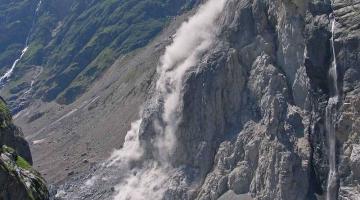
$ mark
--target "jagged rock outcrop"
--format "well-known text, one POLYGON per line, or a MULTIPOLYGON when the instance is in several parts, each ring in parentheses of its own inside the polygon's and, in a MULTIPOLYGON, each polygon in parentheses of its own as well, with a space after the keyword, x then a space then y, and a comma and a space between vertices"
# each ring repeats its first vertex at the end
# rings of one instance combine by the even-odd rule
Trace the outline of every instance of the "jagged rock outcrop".
MULTIPOLYGON (((357 130, 358 122, 359 77, 359 2, 327 1, 286 1, 230 0, 219 23, 224 25, 217 46, 207 53, 208 58, 200 63, 199 70, 188 72, 183 91, 182 120, 176 133, 177 145, 173 161, 173 166, 185 166, 195 171, 200 180, 204 180, 196 195, 185 196, 191 199, 216 199, 229 190, 238 195, 249 193, 254 199, 318 199, 326 196, 329 167, 329 147, 325 125, 325 108, 334 86, 328 72, 336 56, 339 78, 336 83, 340 89, 340 103, 334 114, 336 130, 336 153, 338 173, 337 194, 335 199, 359 199, 358 171, 359 165, 358 151, 359 141, 357 130), (331 16, 336 20, 334 34, 335 56, 331 51, 331 16)), ((173 187, 167 199, 184 199, 183 183, 179 182, 177 187, 173 187)), ((150 126, 149 135, 154 132, 150 126)))
POLYGON ((2 98, 0 101, 0 124, 1 122, 0 131, 0 199, 9 200, 46 200, 49 198, 46 184, 45 182, 39 173, 32 169, 31 164, 32 163, 30 150, 26 141, 22 138, 21 131, 13 125, 11 114, 2 98))
POLYGON ((1 123, 0 142, 0 146, 6 145, 14 149, 19 155, 25 159, 31 164, 32 164, 32 159, 29 146, 25 139, 23 137, 21 130, 12 123, 12 117, 10 112, 7 107, 7 106, 3 100, 0 100, 0 107, 1 111, 0 118, 1 123))
MULTIPOLYGON (((97 168, 92 168, 87 176, 74 178, 68 183, 61 186, 57 194, 59 198, 111 199, 116 191, 119 198, 126 198, 125 195, 137 193, 141 196, 144 191, 165 191, 163 199, 196 199, 203 200, 228 199, 293 200, 318 200, 326 198, 331 149, 328 140, 329 134, 326 128, 326 109, 329 99, 334 96, 334 85, 339 89, 338 100, 331 113, 336 134, 336 185, 332 190, 333 198, 344 200, 355 200, 359 199, 360 159, 358 154, 360 150, 359 121, 359 61, 359 33, 359 1, 320 0, 228 0, 222 13, 217 21, 220 31, 210 49, 202 52, 196 66, 190 66, 181 78, 181 86, 177 97, 181 99, 173 117, 181 116, 175 132, 174 152, 165 152, 171 159, 164 161, 158 158, 167 145, 160 145, 157 136, 163 134, 161 127, 167 123, 163 116, 166 98, 154 99, 150 97, 141 119, 137 123, 139 135, 132 134, 125 141, 140 139, 133 147, 142 146, 145 153, 136 151, 125 152, 109 163, 119 161, 118 165, 105 164, 97 168), (336 59, 338 79, 334 81, 328 74, 336 59), (154 183, 159 180, 160 184, 167 178, 171 179, 165 190, 154 183), (120 163, 130 157, 130 163, 120 163), (336 52, 332 53, 332 40, 336 52), (332 20, 336 21, 332 31, 332 20), (116 186, 121 180, 123 184, 116 186), (129 177, 130 181, 123 180, 129 177)), ((160 76, 151 76, 146 81, 140 80, 138 85, 146 84, 146 90, 156 91, 156 78, 160 76)), ((147 59, 139 57, 137 61, 155 68, 157 64, 140 62, 147 59)), ((174 90, 171 80, 164 86, 168 91, 174 90)), ((118 97, 109 94, 105 99, 118 97)), ((174 37, 172 31, 166 39, 174 37)), ((178 67, 176 65, 164 73, 178 67)), ((124 86, 120 83, 119 90, 124 86)))

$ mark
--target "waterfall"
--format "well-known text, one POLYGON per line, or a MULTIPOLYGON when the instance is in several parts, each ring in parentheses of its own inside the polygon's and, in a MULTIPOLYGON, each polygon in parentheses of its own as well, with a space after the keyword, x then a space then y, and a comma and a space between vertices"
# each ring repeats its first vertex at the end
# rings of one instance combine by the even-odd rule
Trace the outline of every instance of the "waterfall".
POLYGON ((332 20, 332 27, 331 31, 332 31, 331 45, 332 49, 333 59, 332 65, 329 71, 329 77, 331 81, 331 85, 330 94, 331 96, 328 102, 326 109, 326 130, 328 139, 329 153, 329 169, 327 189, 327 200, 336 200, 337 191, 336 186, 337 188, 337 180, 336 157, 336 133, 335 129, 336 111, 336 106, 339 100, 339 93, 337 83, 338 76, 337 73, 337 64, 335 48, 334 43, 334 35, 336 22, 334 17, 332 20))
POLYGON ((39 12, 42 2, 42 0, 39 0, 39 1, 36 8, 35 13, 37 14, 39 12))
MULTIPOLYGON (((6 71, 4 75, 0 77, 0 88, 5 85, 5 83, 9 78, 10 80, 11 75, 12 75, 14 70, 19 62, 23 57, 27 51, 28 49, 29 42, 31 31, 32 30, 30 30, 26 38, 25 42, 25 46, 22 51, 21 55, 14 61, 11 67, 8 71, 6 71)), ((42 0, 40 0, 37 5, 34 15, 34 17, 36 17, 40 9, 41 3, 42 5, 42 0)), ((32 29, 35 23, 35 18, 34 18, 31 29, 32 29)))
POLYGON ((1 77, 0 78, 0 87, 5 84, 3 83, 10 78, 14 70, 18 63, 22 58, 26 52, 28 48, 28 46, 24 46, 26 47, 23 49, 21 54, 19 58, 15 60, 10 69, 1 77))

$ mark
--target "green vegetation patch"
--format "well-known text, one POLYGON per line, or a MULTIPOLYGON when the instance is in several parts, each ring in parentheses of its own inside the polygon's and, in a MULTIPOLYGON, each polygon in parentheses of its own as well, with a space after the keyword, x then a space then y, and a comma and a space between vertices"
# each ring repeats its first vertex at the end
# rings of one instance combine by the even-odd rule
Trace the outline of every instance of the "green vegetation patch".
POLYGON ((31 170, 32 168, 32 167, 25 159, 20 156, 17 156, 16 161, 17 166, 23 169, 27 170, 31 170))
POLYGON ((12 154, 16 151, 14 149, 5 145, 3 145, 1 149, 3 153, 4 152, 12 154))
MULTIPOLYGON (((55 101, 62 104, 69 104, 73 102, 86 91, 91 84, 103 74, 105 70, 113 64, 118 57, 145 46, 157 35, 159 34, 172 18, 191 8, 195 0, 189 0, 96 0, 81 0, 43 1, 39 11, 35 16, 35 11, 38 1, 28 0, 2 0, 0 4, 0 18, 5 20, 0 20, 0 68, 0 72, 5 70, 5 66, 9 66, 20 54, 29 33, 29 48, 17 67, 9 87, 15 88, 11 94, 7 91, 6 95, 11 95, 16 99, 15 92, 19 92, 17 85, 21 84, 18 80, 35 66, 42 66, 44 70, 34 88, 34 97, 47 101, 55 101)), ((16 104, 10 104, 13 109, 16 104)))
POLYGON ((10 125, 12 121, 12 117, 11 113, 6 104, 1 98, 0 101, 0 128, 6 128, 10 125))
MULTIPOLYGON (((188 4, 192 0, 181 0, 177 1, 163 0, 125 0, 121 1, 115 0, 107 0, 99 1, 91 0, 87 3, 80 1, 68 1, 67 11, 63 11, 66 15, 59 23, 55 23, 57 11, 44 13, 38 18, 39 28, 31 35, 35 42, 30 45, 28 56, 33 57, 37 56, 39 58, 27 58, 28 64, 40 64, 45 66, 46 84, 41 84, 39 93, 44 101, 50 101, 57 100, 58 103, 65 104, 73 103, 81 94, 87 90, 88 86, 104 72, 121 54, 125 54, 147 45, 165 26, 172 16, 178 15, 188 4), (39 36, 49 39, 41 45, 38 44, 39 36), (54 27, 50 30, 47 30, 43 27, 54 27), (54 37, 45 37, 46 33, 54 37), (39 50, 40 46, 44 50, 39 50), (43 25, 45 22, 48 26, 43 25), (39 59, 42 55, 43 59, 39 59)), ((47 9, 51 10, 50 7, 44 7, 45 11, 47 9)), ((50 2, 44 5, 51 6, 50 2)))
POLYGON ((16 58, 21 54, 21 51, 25 44, 27 36, 30 30, 32 25, 32 21, 34 20, 33 15, 36 7, 37 1, 29 0, 1 0, 0 3, 0 65, 0 69, 4 69, 13 63, 16 58))

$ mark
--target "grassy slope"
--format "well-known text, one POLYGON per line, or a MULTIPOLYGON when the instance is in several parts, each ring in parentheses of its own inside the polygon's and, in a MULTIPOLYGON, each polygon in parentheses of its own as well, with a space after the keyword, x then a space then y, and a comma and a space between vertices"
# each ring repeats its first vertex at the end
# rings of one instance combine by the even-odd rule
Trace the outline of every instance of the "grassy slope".
POLYGON ((24 47, 27 35, 31 27, 33 19, 33 13, 36 6, 36 2, 32 0, 0 0, 0 70, 1 74, 9 68, 14 61, 21 53, 21 51, 24 47))
MULTIPOLYGON (((170 17, 174 16, 191 5, 192 0, 100 0, 48 0, 43 3, 30 38, 31 42, 27 53, 18 68, 17 78, 22 77, 19 75, 35 65, 42 65, 45 69, 41 77, 41 82, 35 85, 36 97, 48 101, 56 100, 63 104, 68 104, 74 101, 80 94, 84 92, 95 79, 121 55, 144 46, 161 31, 168 21, 170 17)), ((12 88, 17 87, 23 82, 14 80, 12 88)), ((18 93, 24 92, 20 90, 18 93)))
POLYGON ((3 100, 0 100, 0 126, 1 130, 3 128, 7 128, 12 122, 12 117, 10 111, 3 100))

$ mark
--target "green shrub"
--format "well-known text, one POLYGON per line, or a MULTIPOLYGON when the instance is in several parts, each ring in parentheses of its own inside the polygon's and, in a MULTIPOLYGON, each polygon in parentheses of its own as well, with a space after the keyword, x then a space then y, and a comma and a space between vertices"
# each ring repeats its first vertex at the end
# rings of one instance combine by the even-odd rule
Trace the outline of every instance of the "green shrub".
POLYGON ((25 159, 20 156, 17 156, 16 162, 17 166, 23 169, 27 170, 31 170, 32 168, 32 167, 25 159))

